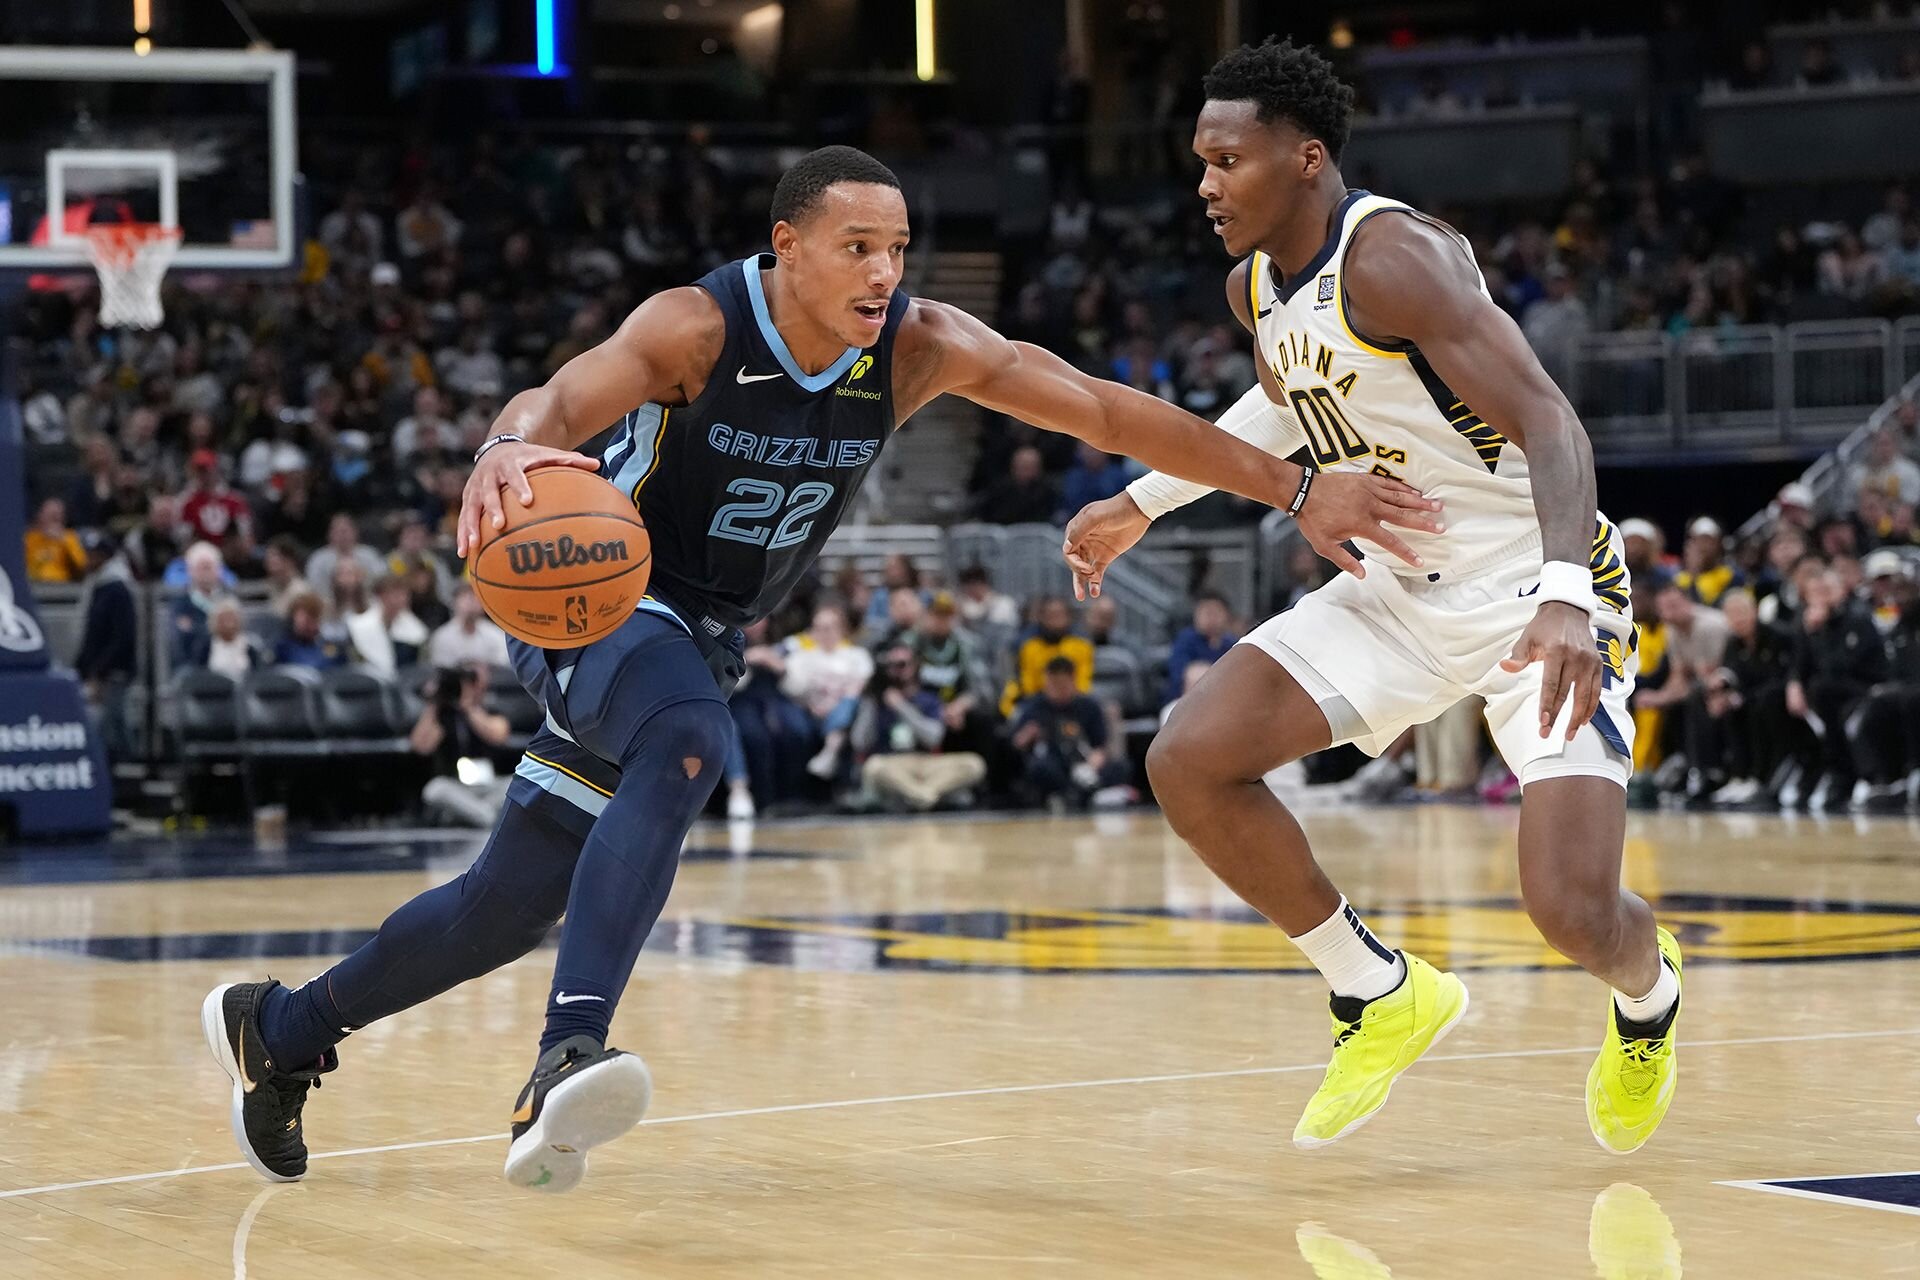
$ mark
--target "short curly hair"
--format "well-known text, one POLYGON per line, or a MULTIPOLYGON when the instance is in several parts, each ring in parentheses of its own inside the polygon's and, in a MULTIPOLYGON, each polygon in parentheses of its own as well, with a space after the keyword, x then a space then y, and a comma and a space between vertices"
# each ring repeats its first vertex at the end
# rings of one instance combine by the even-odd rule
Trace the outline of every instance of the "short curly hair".
POLYGON ((1244 45, 1221 58, 1205 76, 1203 84, 1207 99, 1226 101, 1252 101, 1262 122, 1285 120, 1309 136, 1321 141, 1337 164, 1349 138, 1355 91, 1339 79, 1332 65, 1312 47, 1270 37, 1258 46, 1244 45))
POLYGON ((826 191, 833 185, 843 182, 880 185, 898 190, 901 185, 896 175, 885 165, 865 152, 851 146, 833 145, 810 152, 787 170, 778 181, 771 201, 770 216, 772 224, 784 221, 796 225, 814 211, 826 191))

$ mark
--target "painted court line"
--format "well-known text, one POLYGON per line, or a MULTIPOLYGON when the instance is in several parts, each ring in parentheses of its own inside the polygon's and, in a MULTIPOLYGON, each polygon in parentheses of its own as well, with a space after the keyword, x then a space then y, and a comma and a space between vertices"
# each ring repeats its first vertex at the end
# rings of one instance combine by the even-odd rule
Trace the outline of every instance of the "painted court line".
MULTIPOLYGON (((1326 1063, 1303 1064, 998 1086, 789 1104, 651 1118, 641 1121, 643 1127, 816 1111, 1015 1094, 1278 1075, 1325 1070, 1326 1063)), ((101 1186, 152 1181, 246 1168, 245 1162, 230 1162, 0 1191, 0 1200, 101 1186)), ((1683 1041, 1685 1048, 1705 1048, 1919 1036, 1920 1027, 1901 1029, 1835 1032, 1683 1041)), ((418 1141, 348 1149, 310 1155, 313 1161, 506 1140, 505 1132, 466 1137, 418 1141)), ((1422 1061, 1436 1063, 1513 1059, 1593 1053, 1591 1044, 1574 1047, 1491 1051, 1432 1055, 1422 1061)))
MULTIPOLYGON (((1766 1181, 1743 1180, 1739 1181, 1718 1181, 1713 1185, 1806 1199, 1845 1206, 1850 1208, 1875 1210, 1915 1216, 1920 1216, 1920 1207, 1881 1203, 1862 1198, 1825 1193, 1802 1188, 1771 1185, 1766 1181)), ((1857 1174, 1788 1180, 1795 1181, 1821 1181, 1852 1180, 1888 1176, 1914 1176, 1893 1174, 1857 1174)))

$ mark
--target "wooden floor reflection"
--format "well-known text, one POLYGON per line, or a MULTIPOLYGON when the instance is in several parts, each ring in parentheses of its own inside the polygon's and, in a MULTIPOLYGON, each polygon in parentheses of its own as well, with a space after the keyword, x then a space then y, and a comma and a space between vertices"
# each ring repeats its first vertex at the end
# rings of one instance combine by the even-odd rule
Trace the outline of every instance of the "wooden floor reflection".
POLYGON ((424 840, 425 854, 343 870, 309 851, 129 857, 116 873, 63 878, 54 852, 0 883, 0 986, 8 1013, 0 1069, 0 1276, 905 1276, 1112 1275, 1857 1277, 1920 1274, 1919 1176, 1766 1188, 1739 1185, 1920 1171, 1920 826, 1910 821, 1647 815, 1632 820, 1627 873, 1689 950, 1679 1099, 1655 1143, 1627 1160, 1603 1154, 1585 1130, 1580 1091, 1606 1009, 1599 985, 1546 952, 1516 906, 1512 811, 1416 808, 1314 812, 1305 821, 1334 877, 1388 939, 1459 968, 1475 995, 1469 1017, 1363 1133, 1320 1153, 1295 1152, 1288 1135, 1326 1060, 1325 990, 1288 945, 1218 888, 1156 817, 765 826, 746 837, 704 830, 616 1021, 617 1042, 646 1056, 656 1078, 655 1110, 642 1130, 597 1154, 586 1184, 569 1198, 531 1198, 499 1180, 506 1116, 532 1057, 551 950, 356 1035, 307 1112, 315 1165, 304 1184, 268 1188, 238 1161, 225 1124, 225 1083, 199 1041, 198 1000, 213 982, 262 974, 298 981, 353 944, 409 894, 458 872, 472 842, 424 840))

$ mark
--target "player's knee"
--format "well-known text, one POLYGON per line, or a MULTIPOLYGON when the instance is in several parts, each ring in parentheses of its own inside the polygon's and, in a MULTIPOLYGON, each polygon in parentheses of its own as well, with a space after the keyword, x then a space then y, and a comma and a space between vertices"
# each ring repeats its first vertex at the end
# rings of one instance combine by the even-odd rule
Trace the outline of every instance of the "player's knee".
POLYGON ((655 713, 644 726, 637 753, 645 758, 625 767, 655 770, 668 777, 679 775, 703 798, 719 781, 732 747, 733 721, 725 703, 713 700, 699 699, 673 704, 655 713))
POLYGON ((1527 913, 1545 940, 1556 950, 1576 960, 1601 959, 1613 955, 1619 946, 1622 928, 1618 890, 1600 891, 1556 880, 1549 883, 1522 887, 1527 913))
POLYGON ((1150 743, 1146 757, 1148 776, 1162 807, 1177 806, 1206 784, 1210 777, 1203 733, 1194 716, 1184 715, 1177 707, 1173 714, 1150 743))

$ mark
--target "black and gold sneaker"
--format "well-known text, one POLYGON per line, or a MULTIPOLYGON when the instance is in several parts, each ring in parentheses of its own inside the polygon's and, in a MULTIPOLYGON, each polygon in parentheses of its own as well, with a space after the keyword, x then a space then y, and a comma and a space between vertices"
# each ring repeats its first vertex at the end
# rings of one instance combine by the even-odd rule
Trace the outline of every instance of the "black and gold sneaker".
POLYGON ((338 1053, 330 1048, 315 1061, 288 1069, 271 1058, 261 1031, 259 1011, 266 995, 280 984, 270 978, 264 982, 224 984, 213 989, 202 1003, 202 1024, 208 1047, 219 1065, 233 1081, 229 1122, 246 1161, 265 1178, 278 1182, 297 1181, 306 1175, 308 1157, 301 1115, 309 1088, 318 1088, 320 1075, 338 1068, 338 1053))
POLYGON ((653 1090, 649 1071, 639 1057, 616 1049, 607 1049, 589 1036, 574 1036, 542 1054, 529 1081, 520 1093, 512 1119, 511 1142, 503 1176, 513 1185, 550 1193, 570 1191, 584 1176, 588 1150, 622 1136, 641 1121, 653 1090))

